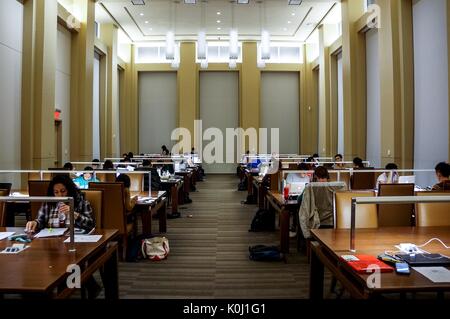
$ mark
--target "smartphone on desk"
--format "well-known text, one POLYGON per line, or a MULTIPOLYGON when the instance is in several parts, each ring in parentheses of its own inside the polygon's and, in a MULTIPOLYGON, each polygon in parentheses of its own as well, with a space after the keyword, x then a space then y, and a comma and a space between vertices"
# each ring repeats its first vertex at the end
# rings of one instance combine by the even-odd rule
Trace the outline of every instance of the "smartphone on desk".
POLYGON ((401 262, 395 264, 396 269, 396 273, 399 274, 404 274, 409 275, 410 273, 410 268, 408 264, 409 263, 405 263, 401 262))

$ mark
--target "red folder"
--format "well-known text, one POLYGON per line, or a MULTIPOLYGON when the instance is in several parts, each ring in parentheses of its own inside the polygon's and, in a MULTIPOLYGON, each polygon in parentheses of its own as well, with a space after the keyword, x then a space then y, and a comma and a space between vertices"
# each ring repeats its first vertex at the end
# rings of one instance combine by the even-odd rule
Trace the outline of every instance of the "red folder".
POLYGON ((356 261, 344 261, 357 272, 363 274, 370 274, 374 272, 374 267, 378 267, 379 271, 383 273, 390 272, 394 271, 394 268, 388 265, 382 261, 378 260, 377 257, 370 255, 354 255, 360 260, 356 261))

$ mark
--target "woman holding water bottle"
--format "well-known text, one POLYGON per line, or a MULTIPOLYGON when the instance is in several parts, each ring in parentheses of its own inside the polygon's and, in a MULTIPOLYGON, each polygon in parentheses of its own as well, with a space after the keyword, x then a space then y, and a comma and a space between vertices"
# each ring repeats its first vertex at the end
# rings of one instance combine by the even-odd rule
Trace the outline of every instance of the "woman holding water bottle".
MULTIPOLYGON (((62 175, 56 175, 49 184, 47 196, 64 197, 74 197, 74 213, 75 227, 79 228, 87 232, 91 231, 95 226, 95 221, 90 203, 84 199, 82 195, 73 182, 68 176, 62 175)), ((27 222, 26 227, 26 231, 34 232, 46 228, 53 228, 66 227, 66 223, 69 219, 70 207, 67 203, 60 202, 56 203, 52 203, 44 203, 39 210, 37 220, 27 222)))

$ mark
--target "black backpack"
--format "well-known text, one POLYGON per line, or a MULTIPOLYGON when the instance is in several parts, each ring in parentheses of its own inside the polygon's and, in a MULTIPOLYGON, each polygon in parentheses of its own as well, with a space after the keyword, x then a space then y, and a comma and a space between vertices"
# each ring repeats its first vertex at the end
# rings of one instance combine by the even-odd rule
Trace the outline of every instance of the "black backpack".
POLYGON ((276 246, 257 245, 255 246, 250 246, 249 249, 249 258, 250 260, 259 261, 280 261, 282 260, 286 262, 285 257, 276 246))
POLYGON ((261 209, 259 209, 256 213, 251 223, 251 226, 249 230, 251 232, 267 231, 271 231, 275 230, 275 217, 274 213, 267 210, 261 209))

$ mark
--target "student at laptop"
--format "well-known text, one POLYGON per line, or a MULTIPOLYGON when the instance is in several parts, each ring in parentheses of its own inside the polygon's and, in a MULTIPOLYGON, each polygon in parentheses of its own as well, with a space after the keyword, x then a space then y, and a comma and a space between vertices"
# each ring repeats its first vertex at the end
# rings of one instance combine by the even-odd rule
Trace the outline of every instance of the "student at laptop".
POLYGON ((433 191, 450 190, 450 164, 443 162, 436 164, 435 170, 438 183, 433 186, 432 189, 433 191))
POLYGON ((90 171, 93 171, 93 168, 89 166, 87 166, 83 169, 88 172, 85 172, 80 176, 72 180, 80 189, 88 189, 90 181, 91 182, 98 182, 100 181, 96 178, 94 176, 90 171))
MULTIPOLYGON (((310 181, 310 176, 306 172, 304 173, 288 173, 286 177, 286 182, 287 184, 296 183, 309 183, 310 181)), ((309 169, 308 165, 304 163, 299 163, 301 164, 298 164, 297 170, 304 171, 308 171, 309 169)))
POLYGON ((377 185, 376 183, 377 188, 379 188, 379 184, 395 184, 399 182, 399 176, 397 172, 394 170, 398 170, 398 166, 394 163, 390 163, 385 166, 385 169, 390 170, 392 171, 388 172, 385 172, 380 175, 377 179, 377 185))
MULTIPOLYGON (((148 159, 144 159, 141 167, 136 168, 136 171, 144 171, 151 172, 151 190, 154 191, 158 191, 160 190, 161 180, 156 168, 152 168, 151 165, 150 161, 148 159)), ((144 174, 144 191, 148 191, 149 189, 149 174, 144 174)))

